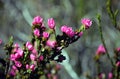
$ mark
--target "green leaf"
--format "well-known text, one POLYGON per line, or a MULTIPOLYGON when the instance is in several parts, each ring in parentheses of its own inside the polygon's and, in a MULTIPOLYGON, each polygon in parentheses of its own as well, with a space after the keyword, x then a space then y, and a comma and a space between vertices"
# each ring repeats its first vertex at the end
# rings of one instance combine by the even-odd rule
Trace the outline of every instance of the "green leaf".
POLYGON ((99 14, 97 14, 96 17, 97 18, 100 23, 101 21, 101 15, 99 14))
POLYGON ((11 52, 13 43, 13 36, 11 36, 8 42, 4 47, 4 49, 9 51, 10 52, 11 52))
POLYGON ((119 12, 118 8, 114 13, 115 18, 118 14, 119 12))

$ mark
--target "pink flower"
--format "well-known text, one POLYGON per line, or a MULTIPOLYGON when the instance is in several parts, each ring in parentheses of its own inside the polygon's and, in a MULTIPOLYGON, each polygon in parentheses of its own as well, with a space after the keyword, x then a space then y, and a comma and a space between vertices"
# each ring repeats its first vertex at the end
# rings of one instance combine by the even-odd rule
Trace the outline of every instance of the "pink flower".
POLYGON ((26 46, 28 49, 29 50, 33 50, 34 49, 33 45, 29 42, 28 43, 27 41, 26 46))
POLYGON ((18 43, 15 43, 14 46, 15 48, 19 48, 20 47, 18 43))
POLYGON ((33 72, 35 68, 35 65, 33 63, 31 66, 30 64, 30 68, 33 72))
POLYGON ((38 24, 41 25, 43 21, 43 18, 39 17, 41 16, 38 16, 34 17, 32 24, 34 25, 38 24))
POLYGON ((69 37, 73 37, 75 34, 72 28, 73 27, 68 27, 66 31, 65 32, 69 37))
POLYGON ((32 52, 35 56, 36 55, 38 54, 35 48, 32 50, 32 52))
POLYGON ((60 70, 61 69, 61 65, 60 64, 56 64, 56 70, 60 70))
POLYGON ((99 78, 99 79, 103 79, 105 74, 104 73, 100 73, 99 78))
POLYGON ((13 64, 12 69, 16 71, 17 69, 18 68, 14 65, 13 64))
POLYGON ((16 59, 17 59, 21 57, 19 54, 20 53, 16 53, 14 54, 15 58, 16 59))
POLYGON ((119 60, 116 64, 117 67, 120 67, 120 62, 119 60))
POLYGON ((20 48, 16 51, 19 51, 14 54, 11 54, 10 56, 10 60, 14 61, 19 58, 23 56, 23 50, 21 50, 20 48))
POLYGON ((51 74, 49 72, 47 75, 48 78, 51 78, 51 74))
POLYGON ((58 51, 62 49, 62 47, 57 47, 57 49, 58 51))
POLYGON ((30 54, 30 58, 33 62, 36 58, 37 57, 33 54, 30 54))
POLYGON ((34 31, 34 35, 38 37, 40 36, 40 32, 39 29, 36 28, 34 31))
POLYGON ((92 25, 92 21, 88 18, 83 18, 81 21, 81 22, 85 27, 87 29, 92 25))
POLYGON ((19 61, 15 61, 15 65, 18 67, 21 67, 22 65, 23 64, 19 61))
POLYGON ((20 48, 19 47, 16 51, 16 53, 14 55, 15 59, 17 59, 23 56, 23 50, 20 48))
POLYGON ((113 74, 110 72, 108 75, 108 79, 112 79, 113 78, 113 74))
POLYGON ((20 56, 21 58, 23 55, 23 50, 20 48, 18 48, 17 52, 20 56))
POLYGON ((49 18, 51 19, 48 19, 48 25, 50 29, 54 29, 55 27, 55 22, 53 18, 49 18))
POLYGON ((10 56, 10 60, 15 61, 16 58, 14 54, 11 54, 10 56))
POLYGON ((68 35, 69 37, 73 37, 75 34, 75 33, 72 28, 73 27, 69 27, 65 25, 61 27, 61 31, 68 35))
POLYGON ((106 51, 103 45, 99 45, 99 46, 96 52, 97 55, 105 54, 106 52, 106 51))
POLYGON ((47 32, 43 32, 43 37, 47 39, 48 37, 49 39, 49 33, 47 32))
POLYGON ((2 39, 0 39, 0 44, 2 44, 2 39))
POLYGON ((11 51, 15 53, 16 53, 18 49, 19 48, 15 48, 11 51))
POLYGON ((59 76, 55 75, 54 74, 53 79, 58 79, 58 77, 59 76))
POLYGON ((80 38, 83 34, 83 32, 80 32, 78 35, 80 38))
POLYGON ((9 74, 12 76, 15 76, 16 74, 16 73, 14 69, 11 69, 9 74))
POLYGON ((26 69, 29 69, 30 67, 27 63, 26 65, 26 69))
POLYGON ((44 58, 43 55, 40 55, 39 60, 42 61, 43 61, 44 58))
POLYGON ((49 40, 46 42, 47 46, 48 46, 52 48, 54 48, 57 43, 55 42, 57 41, 53 41, 49 40))
POLYGON ((68 26, 65 25, 61 27, 61 31, 64 32, 67 30, 68 26))
POLYGON ((120 52, 120 47, 119 47, 115 50, 118 52, 120 52))

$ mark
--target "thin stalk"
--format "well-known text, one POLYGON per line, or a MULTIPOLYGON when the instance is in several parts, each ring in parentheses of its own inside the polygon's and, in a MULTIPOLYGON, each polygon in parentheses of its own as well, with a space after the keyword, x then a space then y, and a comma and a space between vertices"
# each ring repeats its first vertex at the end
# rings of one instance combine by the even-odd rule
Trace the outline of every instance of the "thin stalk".
POLYGON ((107 0, 106 5, 107 12, 112 22, 112 23, 116 29, 120 31, 120 27, 118 26, 117 25, 117 18, 116 18, 118 14, 119 10, 118 12, 118 9, 115 11, 112 10, 112 6, 111 2, 112 4, 111 0, 107 0))
POLYGON ((55 40, 58 40, 56 39, 57 35, 55 29, 53 29, 54 34, 55 36, 55 40))
POLYGON ((101 23, 100 15, 99 14, 97 18, 98 20, 98 25, 100 34, 101 40, 106 51, 107 56, 111 63, 113 67, 115 66, 114 63, 111 58, 108 52, 105 42, 103 35, 103 33, 102 28, 100 23, 101 23))
POLYGON ((9 69, 10 64, 10 60, 8 59, 10 55, 9 56, 9 52, 6 56, 6 61, 5 74, 5 79, 7 79, 7 77, 9 69))
POLYGON ((100 62, 99 60, 96 62, 97 66, 98 75, 101 73, 100 62))

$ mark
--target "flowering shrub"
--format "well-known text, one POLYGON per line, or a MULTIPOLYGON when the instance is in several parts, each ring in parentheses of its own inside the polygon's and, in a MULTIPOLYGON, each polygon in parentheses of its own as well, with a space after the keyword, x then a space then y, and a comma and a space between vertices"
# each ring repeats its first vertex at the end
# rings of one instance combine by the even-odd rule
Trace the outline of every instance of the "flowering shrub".
POLYGON ((57 79, 57 73, 60 68, 60 66, 61 65, 57 64, 65 60, 67 58, 63 55, 62 54, 62 49, 66 48, 67 47, 74 42, 75 42, 82 36, 83 32, 87 29, 92 25, 92 21, 90 19, 86 18, 82 19, 81 24, 82 22, 82 24, 79 30, 73 30, 73 28, 66 25, 61 26, 60 31, 61 29, 62 34, 56 35, 56 33, 55 26, 56 28, 55 22, 53 18, 48 19, 48 23, 47 23, 49 28, 45 27, 44 25, 43 18, 39 16, 37 16, 33 19, 32 26, 32 36, 31 41, 27 41, 22 47, 17 43, 13 43, 13 38, 11 38, 9 42, 5 46, 5 50, 7 50, 7 53, 6 53, 8 57, 6 62, 5 75, 6 78, 24 79, 32 79, 30 78, 37 79, 42 78, 44 77, 48 79, 57 79), (54 39, 50 39, 51 35, 53 35, 55 36, 54 39), (52 31, 49 31, 50 30, 52 31))

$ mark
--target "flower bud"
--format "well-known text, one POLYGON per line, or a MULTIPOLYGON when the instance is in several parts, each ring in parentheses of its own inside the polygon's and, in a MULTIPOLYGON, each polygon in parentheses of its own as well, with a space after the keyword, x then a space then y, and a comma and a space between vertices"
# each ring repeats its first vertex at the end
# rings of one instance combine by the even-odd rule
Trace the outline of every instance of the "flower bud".
POLYGON ((14 64, 12 67, 13 70, 17 70, 17 68, 14 64))
POLYGON ((65 32, 69 37, 73 37, 75 34, 72 28, 73 27, 68 27, 66 31, 65 32))
POLYGON ((26 69, 29 69, 30 67, 27 63, 26 65, 26 69))
POLYGON ((15 48, 19 48, 20 47, 18 43, 15 43, 14 46, 15 48))
POLYGON ((15 61, 16 58, 14 54, 11 54, 10 56, 10 60, 15 61))
POLYGON ((54 48, 56 45, 57 44, 56 41, 47 40, 49 41, 46 42, 47 46, 48 46, 52 48, 54 48))
POLYGON ((0 39, 0 44, 2 44, 2 39, 0 39))
POLYGON ((61 69, 61 65, 60 64, 56 64, 56 70, 60 70, 61 69))
POLYGON ((120 52, 120 47, 119 47, 115 50, 118 52, 120 52))
POLYGON ((37 17, 34 17, 32 24, 35 25, 39 24, 40 26, 42 24, 43 20, 44 19, 39 16, 35 16, 37 17))
POLYGON ((48 19, 48 25, 50 29, 54 29, 55 27, 55 22, 53 18, 49 18, 51 19, 48 19))
POLYGON ((98 55, 105 54, 106 52, 106 51, 103 45, 99 45, 98 50, 97 48, 96 55, 98 55))
POLYGON ((99 75, 99 79, 104 79, 105 78, 105 74, 104 73, 100 73, 99 75))
POLYGON ((58 77, 59 76, 55 75, 54 74, 53 79, 58 79, 58 77))
POLYGON ((18 48, 17 52, 22 58, 23 54, 23 50, 20 48, 18 48))
POLYGON ((64 32, 67 30, 68 26, 64 25, 65 26, 61 26, 61 31, 64 32))
POLYGON ((13 69, 11 69, 9 73, 11 76, 15 76, 16 74, 15 70, 13 69))
POLYGON ((120 62, 119 60, 116 64, 117 67, 120 67, 120 62))
POLYGON ((33 62, 36 58, 37 57, 33 54, 30 54, 30 58, 33 62))
POLYGON ((15 48, 11 51, 15 53, 16 53, 18 49, 19 48, 15 48))
POLYGON ((78 35, 80 38, 83 34, 83 32, 80 32, 78 35))
POLYGON ((113 74, 110 72, 108 75, 108 79, 112 79, 113 78, 113 74))
POLYGON ((28 43, 27 41, 26 46, 28 49, 29 50, 33 50, 34 49, 33 45, 29 42, 28 43))
POLYGON ((72 37, 76 34, 75 33, 72 28, 73 27, 69 27, 65 25, 61 27, 61 31, 63 32, 70 37, 72 37))
POLYGON ((49 33, 47 32, 43 32, 43 37, 47 39, 48 37, 49 39, 49 33))
POLYGON ((43 61, 44 58, 43 55, 40 55, 39 60, 42 61, 43 61))
POLYGON ((30 68, 33 72, 35 68, 35 65, 33 63, 31 66, 30 64, 30 68))
POLYGON ((21 56, 20 57, 19 53, 15 53, 15 55, 14 53, 15 59, 19 59, 21 56))
POLYGON ((38 53, 35 48, 32 50, 32 53, 35 55, 39 54, 38 53))
POLYGON ((35 29, 34 31, 34 35, 38 37, 40 36, 40 32, 39 29, 35 29))
POLYGON ((88 18, 83 18, 81 21, 81 22, 85 27, 86 29, 90 28, 91 24, 92 26, 92 21, 88 18))
POLYGON ((16 68, 17 67, 21 67, 22 65, 23 64, 19 61, 15 61, 16 68))
POLYGON ((47 75, 48 79, 50 79, 52 75, 49 73, 47 75))

